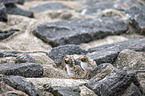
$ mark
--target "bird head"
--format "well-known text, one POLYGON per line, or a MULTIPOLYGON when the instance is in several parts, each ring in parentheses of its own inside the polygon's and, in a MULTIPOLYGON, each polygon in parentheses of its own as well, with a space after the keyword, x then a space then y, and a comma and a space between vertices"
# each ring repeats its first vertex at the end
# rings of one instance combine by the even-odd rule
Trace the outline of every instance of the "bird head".
POLYGON ((79 59, 81 62, 88 62, 88 60, 87 56, 84 56, 79 59))

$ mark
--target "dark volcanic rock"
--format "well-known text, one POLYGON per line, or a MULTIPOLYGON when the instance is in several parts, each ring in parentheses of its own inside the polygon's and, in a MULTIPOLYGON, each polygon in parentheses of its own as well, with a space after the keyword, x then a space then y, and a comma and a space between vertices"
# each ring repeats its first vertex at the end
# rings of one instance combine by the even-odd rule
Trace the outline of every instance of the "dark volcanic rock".
POLYGON ((107 9, 111 9, 124 10, 121 6, 121 5, 118 4, 114 2, 103 2, 99 3, 91 4, 91 5, 84 8, 80 10, 80 13, 83 15, 89 14, 90 15, 97 15, 103 11, 103 10, 107 9))
POLYGON ((29 17, 33 18, 34 17, 32 12, 21 9, 17 7, 14 3, 9 3, 11 4, 5 4, 6 8, 8 14, 20 15, 29 17))
POLYGON ((88 52, 82 49, 77 45, 69 44, 70 45, 66 45, 53 48, 48 54, 49 57, 55 62, 56 66, 60 66, 60 65, 62 61, 64 56, 66 55, 81 54, 85 55, 85 54, 88 52))
POLYGON ((11 75, 18 75, 26 77, 38 77, 43 75, 43 67, 38 63, 22 63, 18 64, 10 63, 12 64, 7 63, 5 64, 0 64, 1 68, 0 66, 0 74, 11 75))
POLYGON ((2 21, 7 22, 7 18, 6 7, 5 8, 4 4, 0 3, 0 21, 2 21))
MULTIPOLYGON (((97 82, 90 82, 85 84, 85 86, 86 86, 95 92, 97 95, 102 96, 122 96, 122 95, 131 84, 135 84, 134 85, 138 90, 138 91, 135 96, 143 96, 144 93, 143 92, 142 88, 137 79, 136 75, 133 73, 127 73, 123 71, 119 71, 115 73, 111 73, 111 74, 107 76, 103 79, 97 82)), ((134 90, 133 87, 132 90, 134 90)))
POLYGON ((126 32, 128 28, 127 24, 126 24, 122 21, 117 20, 109 17, 102 17, 98 18, 90 19, 80 20, 66 21, 62 21, 51 23, 45 23, 38 26, 37 27, 33 32, 33 34, 37 36, 37 37, 41 39, 45 42, 46 42, 55 47, 55 46, 69 44, 78 44, 82 43, 87 42, 98 39, 103 38, 110 35, 114 35, 121 34, 126 32))
POLYGON ((45 4, 41 4, 35 7, 31 8, 30 9, 35 12, 41 12, 51 10, 55 10, 68 9, 68 8, 59 3, 43 3, 45 4))
POLYGON ((30 82, 27 82, 23 80, 26 79, 20 76, 3 76, 5 77, 1 77, 0 79, 6 84, 12 87, 17 90, 23 91, 24 92, 30 96, 43 96, 41 91, 37 88, 30 82))
POLYGON ((45 84, 43 87, 45 88, 45 90, 50 92, 55 96, 80 96, 80 93, 79 95, 80 91, 79 87, 60 87, 50 86, 45 84))
POLYGON ((132 7, 130 9, 125 11, 128 17, 132 22, 130 22, 130 23, 134 29, 135 29, 137 33, 145 34, 145 6, 138 6, 140 5, 132 7))
POLYGON ((3 2, 5 4, 16 3, 20 4, 24 4, 24 0, 0 0, 0 2, 3 2))
POLYGON ((96 61, 97 64, 106 63, 111 63, 115 60, 119 53, 120 52, 125 49, 128 49, 136 51, 145 51, 145 39, 132 39, 134 40, 130 40, 116 43, 112 44, 105 45, 93 48, 91 48, 87 51, 91 52, 86 55, 88 56, 96 61))
POLYGON ((7 38, 15 33, 16 31, 3 32, 0 31, 0 40, 6 39, 7 38))

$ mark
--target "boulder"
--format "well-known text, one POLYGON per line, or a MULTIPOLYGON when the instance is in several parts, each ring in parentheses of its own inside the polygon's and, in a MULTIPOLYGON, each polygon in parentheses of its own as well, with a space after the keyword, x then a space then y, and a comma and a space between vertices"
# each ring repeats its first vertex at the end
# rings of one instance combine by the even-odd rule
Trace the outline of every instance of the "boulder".
POLYGON ((23 80, 26 78, 19 76, 4 76, 0 78, 4 83, 10 86, 15 89, 23 92, 27 94, 26 96, 28 95, 31 96, 43 96, 41 91, 30 82, 27 82, 23 80))
POLYGON ((32 18, 34 17, 32 12, 25 10, 22 9, 18 7, 13 3, 7 3, 9 4, 5 4, 6 8, 8 14, 12 14, 17 15, 26 16, 32 18))
POLYGON ((60 66, 64 56, 68 55, 79 54, 83 54, 84 55, 88 52, 82 49, 77 45, 71 44, 67 44, 69 45, 64 45, 57 47, 53 48, 48 54, 49 57, 53 60, 57 67, 60 66))
POLYGON ((110 63, 114 62, 117 57, 119 53, 120 52, 125 49, 128 49, 136 51, 144 51, 145 47, 145 39, 131 39, 133 40, 129 40, 125 41, 112 44, 109 44, 97 47, 91 48, 88 50, 90 53, 87 53, 87 57, 88 56, 96 61, 97 64, 106 63, 110 63))
POLYGON ((132 26, 132 27, 135 31, 136 29, 136 32, 141 34, 145 34, 145 6, 137 5, 139 6, 135 5, 137 6, 134 6, 127 10, 125 12, 129 20, 130 20, 132 21, 128 23, 132 26))
POLYGON ((127 73, 123 71, 118 71, 114 73, 112 73, 110 74, 101 80, 97 82, 89 82, 84 85, 94 91, 97 95, 102 96, 100 95, 105 96, 122 96, 122 93, 123 95, 125 91, 128 90, 127 94, 128 92, 129 94, 131 89, 131 93, 132 92, 133 92, 132 90, 135 90, 129 86, 131 86, 131 84, 134 84, 135 88, 138 90, 135 95, 138 96, 143 96, 144 94, 141 86, 137 79, 136 75, 133 73, 127 73), (130 90, 127 89, 130 87, 130 90))
POLYGON ((103 63, 101 64, 94 69, 87 77, 86 75, 86 79, 88 79, 93 82, 96 82, 104 78, 108 75, 110 74, 118 71, 119 70, 112 65, 113 64, 107 63, 103 63))
POLYGON ((46 3, 38 5, 35 7, 30 8, 30 10, 31 10, 38 13, 39 12, 48 11, 53 10, 57 10, 68 9, 68 8, 64 6, 60 3, 54 3, 56 2, 52 3, 54 2, 50 3, 46 3))
POLYGON ((8 22, 6 21, 8 20, 7 15, 6 8, 3 3, 0 3, 0 21, 8 22))
POLYGON ((145 59, 145 52, 136 52, 128 49, 124 49, 126 50, 121 51, 118 56, 114 63, 112 64, 115 66, 119 69, 124 70, 129 70, 127 71, 131 70, 129 71, 138 70, 144 69, 145 71, 145 61, 144 63, 145 59))
POLYGON ((145 71, 139 72, 137 70, 145 70, 145 61, 144 63, 145 59, 145 52, 138 52, 127 49, 122 51, 121 51, 118 56, 114 63, 112 64, 119 69, 123 70, 134 71, 136 70, 137 71, 137 76, 139 80, 141 85, 142 85, 144 92, 145 90, 145 78, 144 80, 145 76, 145 71))
POLYGON ((0 80, 0 92, 1 96, 30 96, 24 92, 17 90, 5 83, 4 82, 3 80, 0 80))
POLYGON ((0 69, 0 74, 11 75, 17 75, 27 77, 39 77, 43 75, 43 67, 39 64, 41 63, 18 63, 20 64, 16 63, 18 64, 11 63, 8 63, 4 64, 0 64, 1 68, 0 69))
POLYGON ((42 40, 47 43, 48 43, 54 47, 61 45, 72 44, 78 44, 88 42, 102 38, 103 38, 110 35, 116 35, 121 34, 126 32, 128 28, 127 24, 126 24, 122 21, 118 20, 108 17, 98 17, 100 18, 87 19, 81 20, 63 21, 56 22, 52 23, 46 23, 38 25, 37 27, 33 32, 34 36, 35 35, 42 40))

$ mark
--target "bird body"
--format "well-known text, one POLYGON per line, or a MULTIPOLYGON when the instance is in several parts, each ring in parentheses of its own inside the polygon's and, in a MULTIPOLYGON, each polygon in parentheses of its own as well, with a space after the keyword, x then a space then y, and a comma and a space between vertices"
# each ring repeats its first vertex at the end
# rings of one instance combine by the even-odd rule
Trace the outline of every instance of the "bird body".
POLYGON ((80 58, 81 66, 84 71, 85 71, 85 75, 83 76, 89 75, 91 72, 91 70, 92 72, 94 68, 92 66, 89 61, 89 58, 86 56, 84 56, 80 58))
POLYGON ((65 70, 63 71, 66 71, 69 77, 72 78, 84 78, 84 74, 88 73, 88 74, 92 71, 93 71, 94 68, 96 68, 96 64, 95 61, 94 61, 91 59, 90 59, 84 55, 79 55, 73 54, 75 55, 66 55, 63 59, 62 65, 65 70), (85 58, 86 60, 86 61, 82 59, 85 57, 87 58, 85 58))

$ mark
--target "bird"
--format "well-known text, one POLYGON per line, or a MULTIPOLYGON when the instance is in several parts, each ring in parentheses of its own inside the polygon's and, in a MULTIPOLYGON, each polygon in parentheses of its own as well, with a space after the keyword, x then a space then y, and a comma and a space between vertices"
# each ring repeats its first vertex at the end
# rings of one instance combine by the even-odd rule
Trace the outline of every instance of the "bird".
POLYGON ((80 64, 82 68, 85 72, 85 75, 83 76, 86 76, 90 74, 92 70, 93 72, 94 69, 90 62, 89 63, 89 58, 88 57, 84 55, 85 56, 83 56, 79 59, 81 63, 80 64))
POLYGON ((65 63, 65 67, 70 78, 73 79, 77 79, 76 75, 75 74, 75 69, 73 65, 74 64, 70 64, 72 63, 70 62, 68 58, 68 60, 66 59, 62 61, 65 63))

